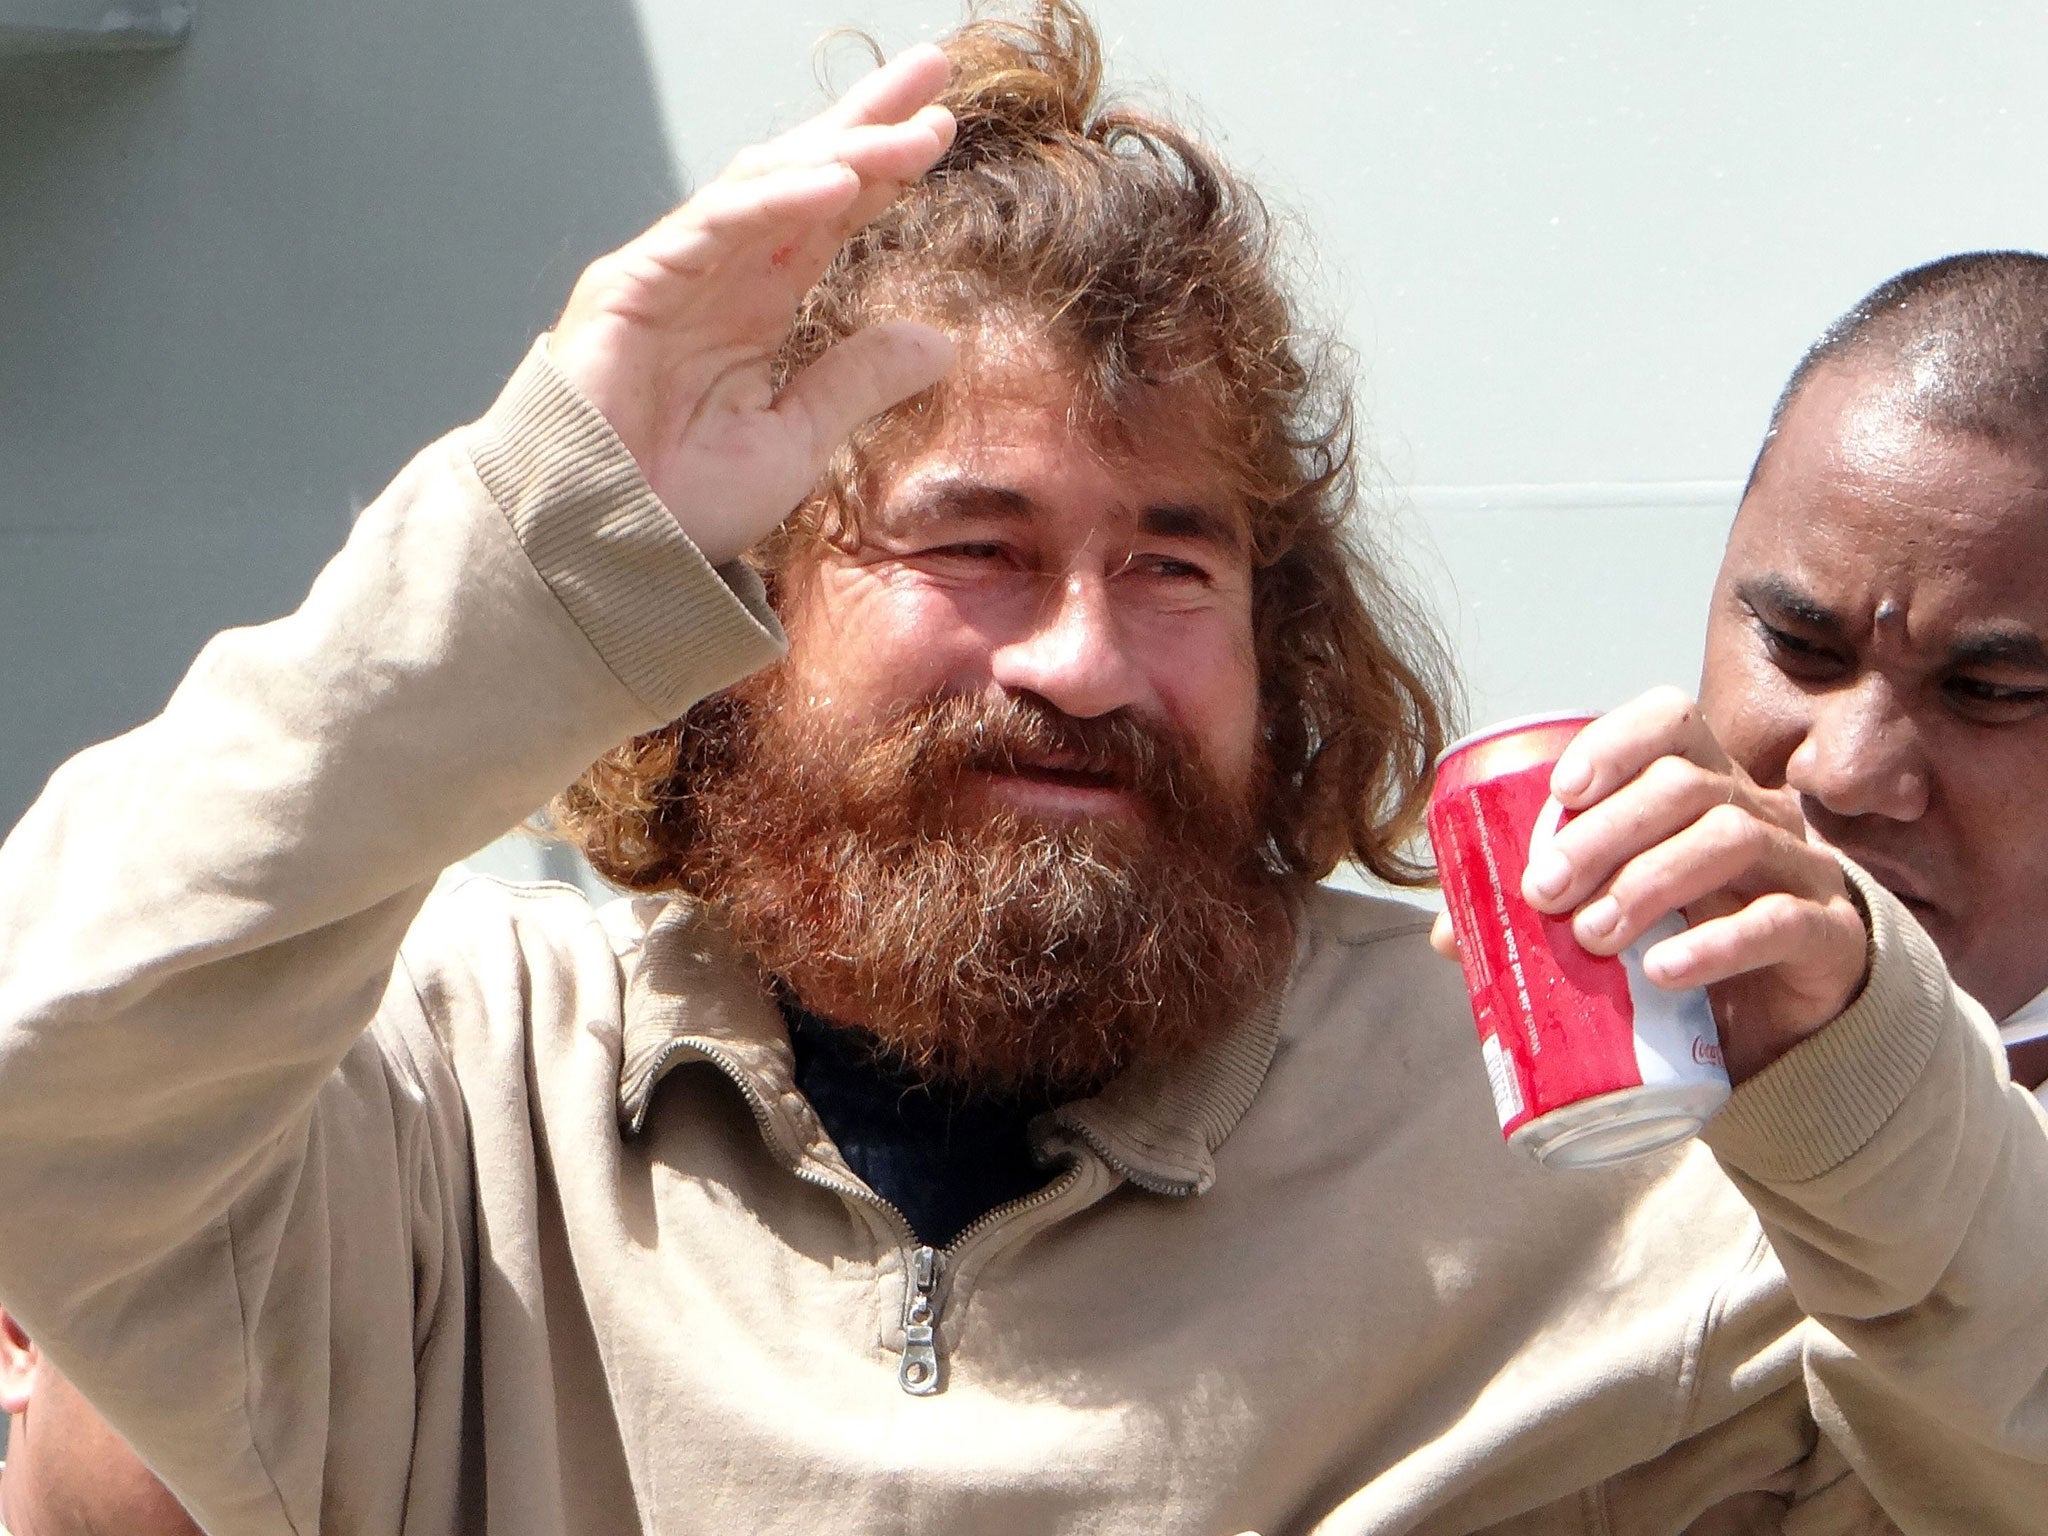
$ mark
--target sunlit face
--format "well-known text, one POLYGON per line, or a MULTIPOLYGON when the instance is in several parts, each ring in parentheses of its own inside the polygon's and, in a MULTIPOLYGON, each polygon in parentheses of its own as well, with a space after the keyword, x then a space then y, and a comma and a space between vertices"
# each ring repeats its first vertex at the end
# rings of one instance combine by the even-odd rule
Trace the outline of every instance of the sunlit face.
POLYGON ((1712 600, 1702 698, 1709 721, 1733 756, 1761 783, 1796 789, 1811 828, 1902 898, 1936 940, 1958 982, 1999 1018, 2048 985, 2048 472, 1976 435, 1939 431, 1918 420, 1883 376, 1841 363, 1816 371, 1790 407, 1737 517, 1712 600))
MULTIPOLYGON (((1225 791, 1244 790, 1257 762, 1258 701, 1251 621, 1251 563, 1244 515, 1196 444, 1195 417, 1167 406, 1133 428, 1131 450, 1108 455, 1069 420, 1070 385, 1029 349, 980 365, 969 401, 885 480, 863 519, 859 549, 829 553, 799 584, 789 614, 792 680, 816 708, 840 719, 869 724, 911 701, 958 693, 1031 695, 1069 716, 1088 720, 1121 711, 1175 732, 1225 791)), ((966 794, 1037 818, 1136 817, 1144 810, 1132 795, 1049 755, 1008 772, 970 774, 966 794)))

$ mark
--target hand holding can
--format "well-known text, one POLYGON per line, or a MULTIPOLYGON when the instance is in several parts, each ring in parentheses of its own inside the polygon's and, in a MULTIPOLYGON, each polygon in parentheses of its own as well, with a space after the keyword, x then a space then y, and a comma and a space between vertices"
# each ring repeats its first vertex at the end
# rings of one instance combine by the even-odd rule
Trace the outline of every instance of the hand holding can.
MULTIPOLYGON (((1505 945, 1480 955, 1481 918, 1498 928, 1502 909, 1542 935, 1550 953, 1564 943, 1563 967, 1633 955, 1633 993, 1626 990, 1630 961, 1600 983, 1614 1013, 1643 999, 1707 987, 1730 1075, 1738 1084, 1836 1016, 1862 988, 1867 933, 1832 853, 1807 838, 1794 795, 1754 785, 1722 752, 1689 696, 1660 688, 1598 719, 1552 719, 1548 738, 1506 753, 1498 731, 1468 742, 1446 754, 1431 823, 1478 1024, 1504 1057, 1513 1040, 1498 1027, 1504 1002, 1493 1001, 1493 1029, 1478 999, 1487 986, 1498 1000, 1505 945), (1468 829, 1460 852, 1446 847, 1458 834, 1441 813, 1464 779, 1502 777, 1519 772, 1530 840, 1516 847, 1494 838, 1491 869, 1468 829), (1482 899, 1455 896, 1453 886, 1468 879, 1474 853, 1482 899), (1551 800, 1557 805, 1545 837, 1536 824, 1551 800), (1503 845, 1522 867, 1512 875, 1501 863, 1503 845)), ((1528 1133, 1569 1150, 1545 1160, 1585 1164, 1635 1154, 1685 1134, 1712 1108, 1679 1105, 1661 1133, 1592 1130, 1562 1138, 1528 1133)), ((1639 1080, 1589 1093, 1590 1080, 1564 1089, 1560 1107, 1645 1084, 1639 1080)), ((1530 943, 1518 934, 1518 955, 1528 973, 1530 943)), ((1605 1059, 1612 1069, 1622 1054, 1610 1040, 1605 1059)), ((1509 1133, 1537 1119, 1529 1113, 1509 1133)))
POLYGON ((1642 971, 1640 944, 1615 956, 1593 955, 1578 943, 1567 920, 1540 912, 1522 897, 1529 869, 1542 867, 1566 815, 1550 786, 1563 750, 1594 717, 1564 716, 1509 722, 1456 743, 1442 757, 1430 810, 1431 834, 1497 1112, 1507 1141, 1550 1166, 1593 1167, 1651 1151, 1693 1134, 1730 1091, 1715 1024, 1703 989, 1667 995, 1650 984, 1642 971))

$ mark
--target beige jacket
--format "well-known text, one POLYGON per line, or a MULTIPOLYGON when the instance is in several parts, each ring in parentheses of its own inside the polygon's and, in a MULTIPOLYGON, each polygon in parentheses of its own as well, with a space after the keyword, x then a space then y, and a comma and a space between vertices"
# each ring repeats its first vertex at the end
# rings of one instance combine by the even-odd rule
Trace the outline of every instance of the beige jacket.
POLYGON ((1456 973, 1430 956, 1413 909, 1324 891, 1307 903, 1287 990, 1200 1060, 1123 1082, 1041 1126, 1058 1178, 932 1256, 857 1182, 794 1087, 781 1022, 715 927, 684 906, 638 899, 595 912, 572 890, 435 875, 527 812, 602 750, 775 656, 779 632, 744 573, 708 569, 647 490, 607 427, 535 354, 483 422, 427 450, 371 508, 296 615, 212 641, 160 718, 69 763, 0 852, 0 1297, 214 1533, 1150 1532, 1847 1532, 1874 1528, 1866 1484, 1909 1532, 2024 1532, 2048 1527, 2048 1136, 2032 1099, 2009 1088, 1994 1036, 1901 909, 1865 882, 1876 945, 1870 987, 1845 1017, 1740 1090, 1704 1144, 1602 1173, 1543 1173, 1502 1147, 1456 973))

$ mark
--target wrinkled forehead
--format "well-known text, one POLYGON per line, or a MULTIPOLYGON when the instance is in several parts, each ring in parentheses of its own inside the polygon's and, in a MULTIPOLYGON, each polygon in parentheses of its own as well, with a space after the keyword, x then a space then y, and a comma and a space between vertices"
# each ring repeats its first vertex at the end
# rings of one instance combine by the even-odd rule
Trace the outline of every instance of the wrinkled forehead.
POLYGON ((1956 601, 2011 604, 2048 611, 2048 463, 1983 434, 1934 425, 1915 407, 1910 384, 1871 370, 1836 368, 1818 371, 1787 409, 1737 514, 1724 561, 1724 578, 1776 573, 1813 588, 1832 602, 1902 603, 1947 594, 1956 601))
POLYGON ((1131 381, 1111 396, 1098 387, 1085 366, 1047 341, 1010 326, 988 328, 962 341, 960 362, 930 398, 877 428, 863 453, 858 520, 862 525, 889 518, 897 505, 949 489, 1019 508, 1054 487, 1079 488, 1105 508, 1136 515, 1144 506, 1184 506, 1211 536, 1227 530, 1229 543, 1251 546, 1242 430, 1233 430, 1216 389, 1199 371, 1161 381, 1131 381))
POLYGON ((1182 368, 1162 366, 1153 374, 1105 364, 1060 341, 1050 325, 1023 316, 990 321, 956 336, 960 360, 935 393, 925 419, 926 437, 950 427, 984 425, 991 415, 1028 411, 1062 421, 1074 449, 1109 464, 1174 457, 1193 471, 1223 478, 1242 452, 1248 424, 1232 420, 1216 367, 1198 363, 1182 368))

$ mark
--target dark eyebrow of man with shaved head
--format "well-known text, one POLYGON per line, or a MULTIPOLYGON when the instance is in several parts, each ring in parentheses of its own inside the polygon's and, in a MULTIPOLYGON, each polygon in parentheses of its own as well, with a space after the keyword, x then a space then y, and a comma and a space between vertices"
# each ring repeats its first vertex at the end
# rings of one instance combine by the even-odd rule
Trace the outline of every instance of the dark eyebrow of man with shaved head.
MULTIPOLYGON (((1733 590, 1738 599, 1767 619, 1798 624, 1811 634, 1833 640, 1845 637, 1849 628, 1840 614, 1818 601, 1786 577, 1766 573, 1735 582, 1733 590)), ((2048 647, 2032 629, 2015 625, 1994 625, 1967 629, 1952 639, 1943 652, 1946 663, 1954 667, 1984 666, 2048 671, 2048 647)), ((1878 616, 1881 621, 1886 615, 1881 609, 1878 616)))
POLYGON ((1734 585, 1735 595, 1750 608, 1784 620, 1799 623, 1816 632, 1832 636, 1842 633, 1844 626, 1840 616, 1813 598, 1787 578, 1773 573, 1744 578, 1734 585))
POLYGON ((1948 657, 1953 666, 1995 666, 2026 670, 2048 670, 2048 648, 2034 631, 2018 628, 1994 628, 1964 636, 1949 646, 1948 657))

